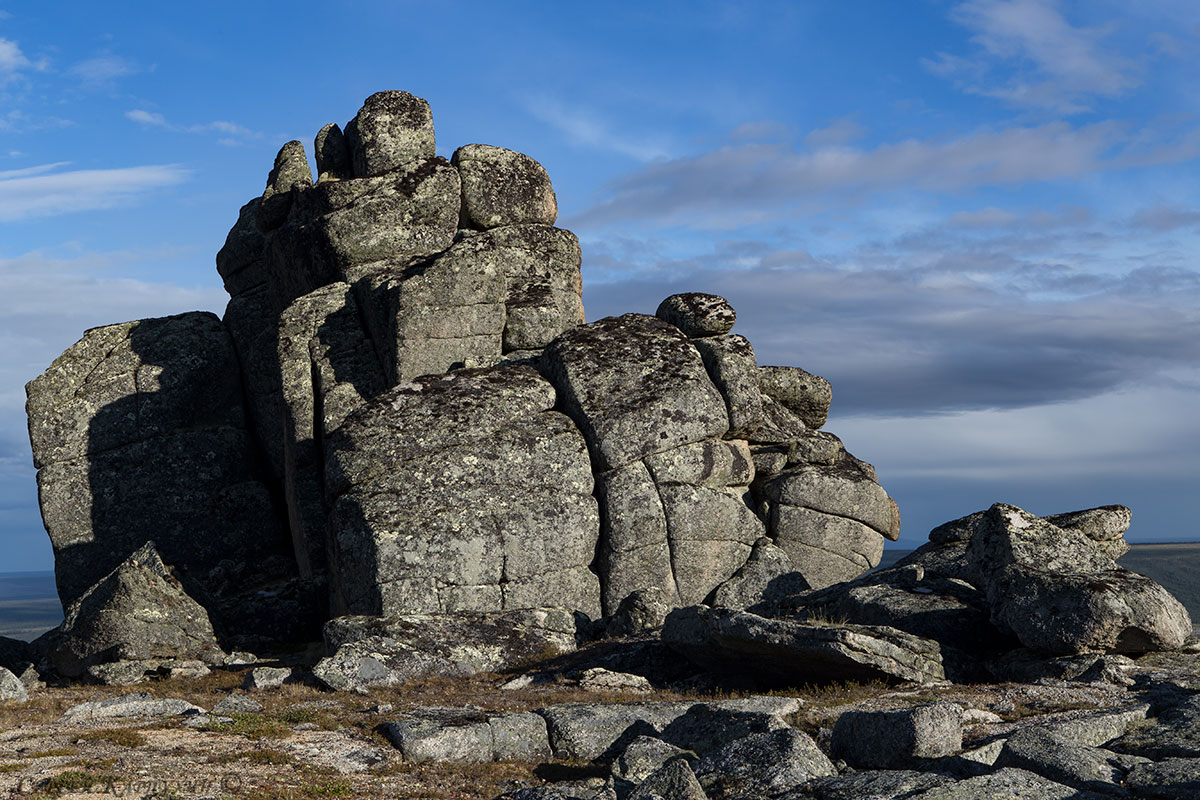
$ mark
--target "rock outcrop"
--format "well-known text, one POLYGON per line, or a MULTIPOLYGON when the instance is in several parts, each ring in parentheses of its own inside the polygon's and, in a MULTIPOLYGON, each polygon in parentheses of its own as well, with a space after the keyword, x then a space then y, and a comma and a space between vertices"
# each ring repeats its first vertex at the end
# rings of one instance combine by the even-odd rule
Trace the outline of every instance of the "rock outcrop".
MULTIPOLYGON (((187 595, 206 611, 221 642, 313 639, 321 622, 339 615, 428 616, 429 624, 391 630, 438 630, 440 614, 501 615, 544 608, 594 621, 654 596, 663 609, 614 626, 655 624, 670 609, 713 599, 742 606, 850 578, 878 563, 884 539, 898 535, 899 514, 868 465, 847 454, 835 436, 821 432, 831 401, 829 383, 796 367, 760 367, 746 338, 730 333, 737 313, 722 297, 692 292, 665 298, 655 316, 629 314, 584 324, 579 240, 555 225, 558 203, 545 168, 526 154, 478 143, 457 148, 449 160, 438 156, 429 104, 403 91, 372 94, 348 125, 326 124, 314 138, 316 178, 300 141, 282 146, 261 195, 244 205, 215 261, 231 298, 223 319, 196 313, 94 329, 28 386, 28 409, 44 519, 55 548, 60 593, 66 607, 89 594, 150 540, 187 595)), ((408 652, 423 645, 401 639, 370 651, 408 652)), ((193 657, 182 641, 166 657, 193 657)))

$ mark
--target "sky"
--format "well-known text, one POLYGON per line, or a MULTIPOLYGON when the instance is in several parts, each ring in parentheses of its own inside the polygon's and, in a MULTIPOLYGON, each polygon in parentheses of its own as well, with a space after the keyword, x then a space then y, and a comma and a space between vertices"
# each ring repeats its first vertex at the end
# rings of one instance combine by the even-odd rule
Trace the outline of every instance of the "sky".
POLYGON ((678 291, 709 291, 729 298, 762 364, 797 365, 831 380, 835 397, 828 425, 858 457, 873 463, 904 517, 900 547, 918 547, 932 527, 1002 500, 1043 515, 1116 502, 1134 509, 1130 541, 1200 541, 1200 4, 1188 0, 914 0, 559 3, 539 2, 38 3, 0 4, 0 571, 51 569, 53 554, 41 525, 24 415, 24 385, 91 326, 199 309, 222 313, 227 300, 213 261, 242 203, 261 193, 276 151, 291 138, 310 144, 322 124, 350 120, 369 93, 405 89, 431 102, 440 155, 472 142, 527 152, 546 166, 558 194, 560 224, 581 237, 587 318, 654 309, 663 297, 678 291))

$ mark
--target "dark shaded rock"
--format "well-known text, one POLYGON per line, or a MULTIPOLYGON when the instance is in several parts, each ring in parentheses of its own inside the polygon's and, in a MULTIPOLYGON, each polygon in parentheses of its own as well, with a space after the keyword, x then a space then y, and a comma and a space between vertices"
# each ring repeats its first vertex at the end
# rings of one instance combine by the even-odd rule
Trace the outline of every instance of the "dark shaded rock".
POLYGON ((1123 782, 1128 768, 1122 765, 1122 757, 1113 752, 1072 742, 1038 726, 1032 726, 1015 731, 1007 740, 995 764, 998 767, 1018 767, 1035 773, 1054 781, 1080 789, 1121 796, 1129 796, 1120 786, 1123 782))
POLYGON ((962 749, 962 708, 954 703, 936 703, 895 711, 848 711, 839 716, 833 729, 832 754, 856 767, 883 769, 912 766, 923 761, 955 754, 962 749))
POLYGON ((716 800, 724 798, 775 796, 800 786, 812 778, 831 775, 836 772, 834 766, 808 735, 789 728, 745 737, 701 758, 695 768, 695 774, 708 795, 716 800))
POLYGON ((797 367, 764 366, 759 368, 758 376, 761 391, 795 414, 811 429, 821 428, 826 422, 832 398, 831 388, 828 381, 797 367))
POLYGON ((267 277, 265 270, 265 255, 266 239, 255 223, 262 198, 254 198, 240 208, 238 220, 228 234, 225 243, 216 256, 216 268, 224 282, 224 288, 232 298, 265 284, 267 277))
POLYGON ((340 617, 325 623, 326 656, 312 670, 320 682, 337 691, 361 691, 380 686, 392 686, 431 675, 462 676, 485 671, 501 671, 528 664, 575 649, 575 622, 570 613, 557 608, 493 614, 459 612, 454 614, 381 617, 340 617))
POLYGON ((205 609, 189 596, 163 563, 153 543, 149 541, 67 608, 66 618, 58 630, 50 657, 59 673, 72 677, 81 675, 88 666, 115 661, 198 658, 213 664, 220 663, 225 655, 218 645, 205 609))
POLYGON ((1166 709, 1154 720, 1154 724, 1136 727, 1109 744, 1110 748, 1116 751, 1155 759, 1174 758, 1200 758, 1200 696, 1194 696, 1173 707, 1166 709))
POLYGON ((693 339, 693 344, 700 353, 710 377, 725 399, 731 427, 725 436, 732 439, 752 438, 763 423, 762 397, 759 388, 757 364, 752 346, 746 338, 738 335, 727 335, 693 339))
POLYGON ((1099 800, 1107 796, 1079 790, 1041 777, 1033 773, 1018 768, 1005 768, 990 774, 969 778, 907 796, 906 800, 995 800, 1000 797, 1006 800, 1099 800))
POLYGON ((613 775, 630 782, 640 783, 663 766, 668 761, 677 757, 688 755, 688 751, 675 746, 653 736, 639 736, 634 738, 612 764, 613 775))
POLYGON ((1145 763, 1132 767, 1126 778, 1126 784, 1138 797, 1166 800, 1194 800, 1200 797, 1200 758, 1171 758, 1155 763, 1145 763))
POLYGON ((688 338, 718 336, 729 333, 736 320, 736 313, 730 304, 720 296, 696 292, 690 292, 672 295, 661 302, 656 312, 658 318, 676 327, 688 338))
POLYGON ((835 627, 810 623, 766 619, 747 612, 698 606, 675 610, 668 616, 662 632, 663 640, 690 660, 706 669, 745 672, 747 664, 754 664, 754 678, 793 686, 811 682, 857 680, 904 680, 923 682, 943 680, 944 674, 938 645, 932 641, 884 626, 843 625, 835 627))
POLYGON ((328 123, 319 130, 314 141, 314 147, 318 176, 318 181, 333 179, 345 179, 353 177, 353 169, 349 149, 342 130, 336 123, 328 123))
POLYGON ((495 146, 473 144, 460 147, 452 154, 451 163, 459 170, 462 184, 462 206, 459 226, 463 228, 490 229, 506 225, 529 224, 553 225, 557 217, 557 202, 549 177, 542 165, 527 155, 495 146))
POLYGON ((943 543, 930 542, 918 548, 908 555, 896 562, 895 567, 920 567, 927 577, 959 580, 977 588, 985 586, 984 581, 975 568, 967 559, 967 546, 964 541, 943 543))
POLYGON ((547 348, 543 363, 547 375, 559 393, 565 409, 583 432, 599 470, 615 469, 643 457, 686 444, 725 435, 729 424, 724 400, 709 378, 698 353, 677 329, 655 318, 629 313, 580 326, 563 334, 547 348))
POLYGON ((294 203, 296 193, 312 186, 312 176, 305 152, 301 142, 293 140, 286 143, 277 154, 256 214, 256 227, 264 233, 274 230, 284 223, 294 203))
POLYGON ((805 435, 809 428, 799 416, 768 395, 760 392, 762 411, 762 422, 748 438, 754 443, 787 445, 805 435))
POLYGON ((413 160, 433 157, 435 153, 435 139, 432 115, 428 102, 405 91, 388 90, 375 93, 367 98, 355 117, 346 127, 345 136, 350 153, 355 177, 377 176, 393 170, 413 160))
POLYGON ((767 733, 789 727, 779 714, 762 711, 723 707, 702 703, 694 706, 664 727, 659 736, 663 741, 702 756, 753 734, 767 733))
POLYGON ((648 703, 600 704, 596 703, 567 703, 536 710, 547 722, 552 750, 558 757, 610 761, 638 736, 655 736, 672 721, 686 712, 694 704, 689 702, 652 702, 648 703))
POLYGON ((709 605, 733 609, 752 609, 761 604, 771 605, 787 597, 807 591, 811 588, 802 574, 796 571, 787 553, 776 546, 770 538, 763 537, 756 541, 749 557, 737 572, 713 591, 709 605))
POLYGON ((816 800, 894 800, 908 797, 925 790, 950 784, 954 779, 935 773, 906 770, 864 770, 843 775, 823 777, 810 782, 808 789, 816 800))
POLYGON ((671 798, 671 800, 709 800, 686 758, 676 758, 670 760, 644 780, 629 796, 629 800, 649 800, 653 798, 671 798))
POLYGON ((616 611, 606 619, 606 631, 608 636, 624 636, 660 629, 666 617, 674 605, 667 602, 661 590, 652 587, 631 592, 620 601, 616 611))
POLYGON ((37 659, 34 649, 29 643, 21 640, 0 636, 0 666, 8 669, 18 674, 28 666, 34 663, 37 659))

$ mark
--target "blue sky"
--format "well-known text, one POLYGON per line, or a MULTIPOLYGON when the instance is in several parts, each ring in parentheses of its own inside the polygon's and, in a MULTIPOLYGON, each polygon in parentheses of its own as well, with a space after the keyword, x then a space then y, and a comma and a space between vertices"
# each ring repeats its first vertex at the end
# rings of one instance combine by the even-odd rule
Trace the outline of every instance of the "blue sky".
POLYGON ((515 148, 542 161, 556 184, 562 224, 582 238, 587 318, 653 308, 675 290, 714 291, 730 298, 763 363, 795 364, 831 379, 835 391, 829 428, 876 468, 905 517, 901 546, 917 546, 933 525, 1003 500, 1042 514, 1120 502, 1135 510, 1131 540, 1200 540, 1200 266, 1200 6, 1192 2, 1005 0, 878 2, 436 3, 383 2, 7 4, 0 0, 0 516, 0 571, 50 568, 52 555, 40 523, 23 411, 24 385, 91 326, 194 309, 223 310, 226 299, 212 261, 242 203, 261 192, 275 152, 288 139, 310 142, 323 123, 350 119, 366 96, 379 89, 406 89, 431 101, 441 154, 473 141, 515 148))

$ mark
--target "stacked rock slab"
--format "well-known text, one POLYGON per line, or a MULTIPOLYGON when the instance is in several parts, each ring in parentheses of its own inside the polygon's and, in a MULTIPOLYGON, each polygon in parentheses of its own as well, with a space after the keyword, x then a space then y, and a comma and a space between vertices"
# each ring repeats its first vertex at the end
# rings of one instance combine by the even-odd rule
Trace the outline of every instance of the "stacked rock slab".
POLYGON ((219 635, 237 620, 212 605, 231 580, 255 589, 273 575, 322 605, 321 615, 492 615, 555 607, 594 618, 613 614, 624 601, 656 597, 652 624, 670 609, 713 599, 746 606, 783 587, 820 586, 858 574, 878 562, 884 536, 895 537, 899 518, 870 466, 848 455, 837 438, 821 431, 831 399, 827 381, 796 368, 758 366, 751 343, 730 331, 737 315, 722 297, 693 293, 669 297, 654 316, 631 314, 583 324, 580 244, 573 233, 556 227, 557 199, 544 168, 525 154, 477 143, 438 157, 429 105, 405 91, 372 94, 347 126, 324 125, 314 139, 316 181, 303 144, 289 141, 278 153, 261 196, 244 205, 216 260, 230 298, 223 320, 201 313, 92 330, 30 387, 30 422, 47 525, 57 549, 64 600, 70 603, 153 536, 163 561, 207 610, 219 635))

